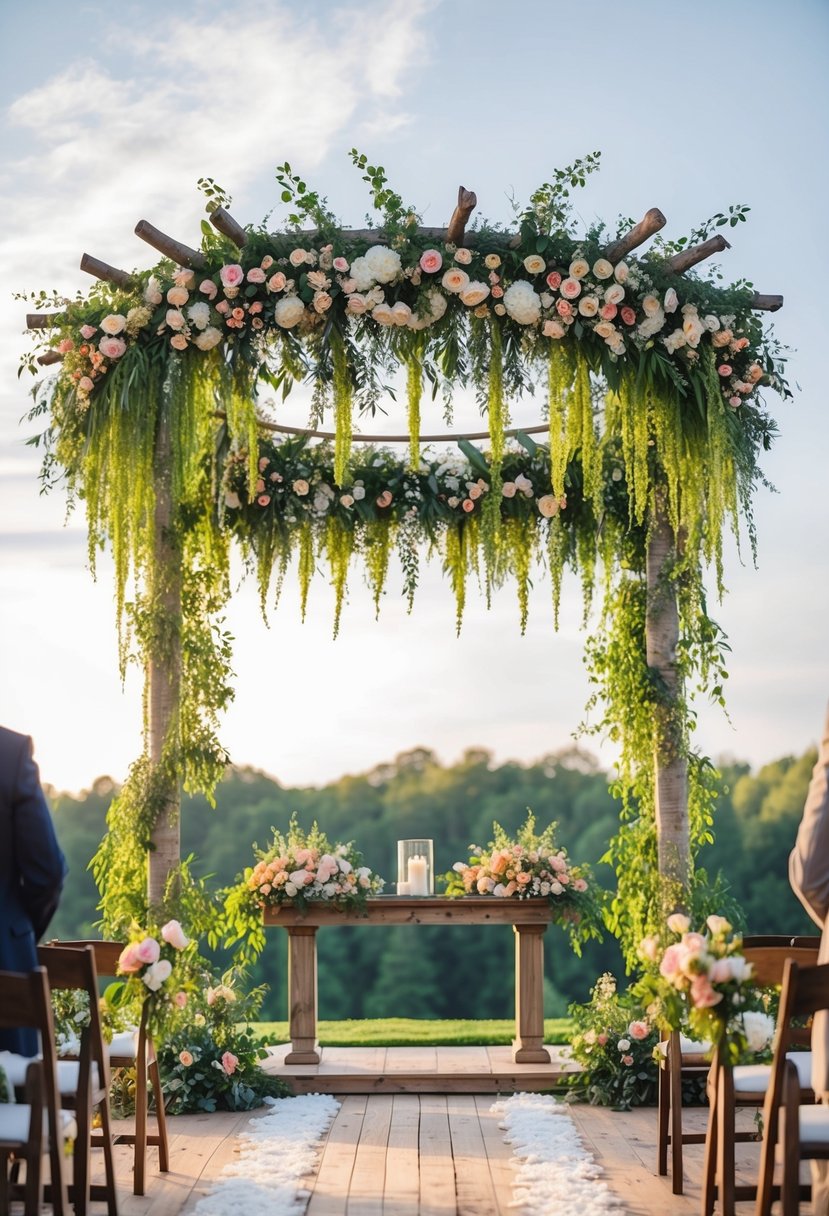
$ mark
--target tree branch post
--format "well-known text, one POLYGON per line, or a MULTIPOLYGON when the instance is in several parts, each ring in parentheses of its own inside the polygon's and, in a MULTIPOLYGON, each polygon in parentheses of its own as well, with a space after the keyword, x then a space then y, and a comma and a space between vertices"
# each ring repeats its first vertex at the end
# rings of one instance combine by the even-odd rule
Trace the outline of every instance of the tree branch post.
POLYGON ((673 711, 677 698, 682 692, 677 664, 677 646, 679 638, 678 604, 672 569, 677 556, 677 543, 667 512, 664 490, 657 488, 650 521, 646 562, 647 598, 646 629, 646 660, 659 687, 654 716, 654 786, 659 875, 684 890, 688 890, 691 874, 690 836, 688 814, 688 772, 687 759, 673 711))
POLYGON ((153 613, 152 644, 146 669, 147 719, 147 750, 152 770, 159 812, 152 834, 152 845, 148 859, 148 902, 151 909, 162 903, 169 875, 180 863, 180 795, 177 757, 181 687, 181 622, 182 588, 180 544, 175 530, 172 488, 172 461, 169 399, 166 393, 161 408, 156 443, 153 474, 155 495, 153 564, 148 587, 149 610, 153 613))

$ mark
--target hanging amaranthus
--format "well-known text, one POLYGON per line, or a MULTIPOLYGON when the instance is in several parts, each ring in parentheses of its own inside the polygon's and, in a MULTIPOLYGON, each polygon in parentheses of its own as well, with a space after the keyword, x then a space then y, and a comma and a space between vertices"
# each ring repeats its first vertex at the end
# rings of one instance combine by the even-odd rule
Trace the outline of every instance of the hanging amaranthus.
POLYGON ((335 457, 334 476, 337 485, 341 486, 345 484, 352 443, 352 404, 353 392, 350 368, 343 339, 335 327, 331 332, 331 344, 333 364, 333 383, 335 426, 335 457))

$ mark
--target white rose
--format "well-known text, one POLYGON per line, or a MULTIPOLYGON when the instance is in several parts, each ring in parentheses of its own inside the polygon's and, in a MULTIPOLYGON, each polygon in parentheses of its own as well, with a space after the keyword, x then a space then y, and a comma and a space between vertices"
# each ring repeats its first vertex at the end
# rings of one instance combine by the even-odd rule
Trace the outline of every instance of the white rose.
POLYGON ((613 284, 604 291, 604 299, 606 303, 616 305, 620 304, 625 297, 625 289, 619 284, 613 284))
POLYGON ((281 299, 276 303, 274 311, 274 319, 279 326, 287 329, 295 327, 303 318, 305 310, 302 300, 296 296, 289 296, 281 299))
POLYGON ((204 351, 210 350, 222 341, 223 335, 221 331, 214 327, 209 326, 204 330, 197 334, 194 340, 195 345, 200 349, 204 351))
POLYGON ((703 317, 703 324, 708 332, 716 332, 720 329, 721 325, 719 318, 711 314, 709 314, 703 317))
POLYGON ((358 484, 354 486, 353 491, 353 497, 355 501, 362 501, 365 497, 365 490, 363 486, 358 484))
POLYGON ((528 273, 535 274, 543 273, 546 269, 546 263, 543 257, 536 254, 528 255, 524 260, 523 264, 528 273))
POLYGON ((586 295, 579 300, 578 307, 579 313, 584 316, 591 317, 597 314, 599 307, 599 303, 596 297, 591 295, 586 295))
POLYGON ((741 983, 750 978, 753 972, 753 965, 746 960, 744 956, 740 955, 733 955, 728 958, 731 964, 732 978, 739 983, 741 983))
POLYGON ((429 314, 428 322, 431 324, 442 318, 448 308, 448 303, 445 296, 438 289, 434 289, 427 292, 427 299, 429 314))
POLYGON ((618 1050, 623 1053, 629 1051, 631 1044, 630 1040, 626 1038, 621 1038, 617 1044, 618 1050))
POLYGON ((764 1051, 769 1045, 774 1037, 775 1027, 775 1021, 768 1015, 759 1011, 746 1011, 742 1016, 742 1022, 749 1050, 756 1053, 764 1051))
POLYGON ((701 338, 706 331, 704 324, 696 313, 690 314, 686 315, 682 328, 684 335, 689 345, 694 348, 697 347, 701 338))
POLYGON ((614 269, 614 277, 617 283, 624 284, 629 276, 629 269, 626 263, 620 261, 614 269))
POLYGON ((462 302, 469 307, 473 307, 483 302, 490 295, 490 287, 479 281, 471 281, 459 294, 462 302))
POLYGON ((661 304, 657 297, 652 294, 647 294, 642 300, 642 308, 646 316, 654 316, 661 310, 661 304))
POLYGON ((572 261, 569 268, 569 274, 571 278, 582 279, 587 275, 590 269, 589 263, 583 258, 577 258, 572 261))
POLYGON ((505 292, 503 299, 504 307, 512 319, 523 325, 535 324, 539 320, 541 312, 541 302, 539 296, 528 281, 520 280, 510 285, 505 292))
POLYGON ((663 308, 666 313, 673 313, 678 306, 678 297, 674 288, 670 288, 666 291, 663 303, 663 308))
POLYGON ((401 271, 401 261, 400 256, 397 252, 382 245, 375 245, 370 248, 365 255, 365 262, 375 282, 380 283, 389 283, 398 277, 401 271))
POLYGON ((169 977, 172 972, 172 965, 167 959, 159 959, 147 968, 142 977, 144 983, 150 991, 156 992, 169 977))
POLYGON ((592 269, 595 277, 601 280, 609 278, 613 275, 614 270, 613 266, 607 259, 599 258, 594 264, 592 269))

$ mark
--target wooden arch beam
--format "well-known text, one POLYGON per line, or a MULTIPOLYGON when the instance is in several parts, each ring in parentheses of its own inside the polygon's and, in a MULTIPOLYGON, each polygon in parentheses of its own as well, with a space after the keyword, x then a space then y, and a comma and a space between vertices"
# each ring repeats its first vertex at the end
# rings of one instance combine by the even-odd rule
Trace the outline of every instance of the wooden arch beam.
POLYGON ((112 266, 84 252, 80 262, 80 269, 85 272, 102 281, 107 281, 128 291, 133 289, 136 285, 134 278, 127 272, 112 266))
POLYGON ((193 269, 203 269, 206 265, 206 259, 202 253, 178 241, 157 229, 146 220, 140 220, 135 229, 135 235, 178 264, 193 269))
POLYGON ((660 209, 655 207, 648 210, 642 219, 630 231, 606 248, 604 254, 605 258, 614 265, 618 264, 629 252, 640 246, 653 235, 664 227, 668 221, 660 209))

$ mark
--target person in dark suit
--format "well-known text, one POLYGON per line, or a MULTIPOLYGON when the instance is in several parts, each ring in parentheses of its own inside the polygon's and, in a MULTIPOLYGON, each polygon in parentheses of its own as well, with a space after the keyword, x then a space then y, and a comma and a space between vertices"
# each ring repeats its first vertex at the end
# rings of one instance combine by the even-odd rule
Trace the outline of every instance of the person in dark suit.
MULTIPOLYGON (((57 908, 66 872, 65 860, 58 844, 49 809, 40 784, 38 769, 33 759, 31 738, 0 726, 0 971, 32 971, 37 965, 36 944, 45 931, 57 908)), ((33 1057, 39 1051, 36 1033, 33 1029, 0 1030, 0 1048, 33 1057)))

